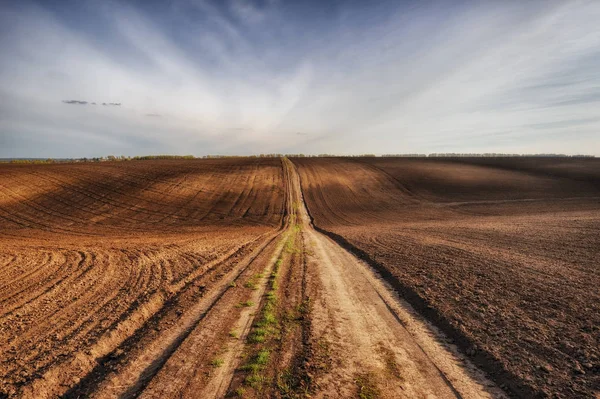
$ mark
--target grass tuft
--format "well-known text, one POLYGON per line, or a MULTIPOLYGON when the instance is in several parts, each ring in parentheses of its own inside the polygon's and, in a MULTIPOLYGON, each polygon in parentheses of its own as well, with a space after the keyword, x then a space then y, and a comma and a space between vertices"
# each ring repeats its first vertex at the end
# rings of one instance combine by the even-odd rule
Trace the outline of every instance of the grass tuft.
POLYGON ((249 362, 242 368, 250 373, 244 380, 245 384, 255 389, 260 390, 267 381, 266 377, 261 374, 261 372, 268 363, 270 356, 270 351, 267 349, 261 349, 257 354, 253 356, 249 362))
POLYGON ((249 300, 248 301, 242 302, 235 306, 238 308, 245 307, 250 307, 254 305, 254 302, 249 300))
POLYGON ((355 382, 357 386, 358 390, 358 397, 361 399, 374 399, 380 397, 380 392, 372 379, 372 375, 368 373, 358 375, 355 379, 355 382))

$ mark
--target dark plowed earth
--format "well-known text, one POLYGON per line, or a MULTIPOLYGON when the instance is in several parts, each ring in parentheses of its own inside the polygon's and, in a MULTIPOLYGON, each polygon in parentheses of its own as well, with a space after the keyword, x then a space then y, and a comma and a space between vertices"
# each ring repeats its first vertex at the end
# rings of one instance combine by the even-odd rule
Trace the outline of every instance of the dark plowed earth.
POLYGON ((489 159, 317 158, 293 159, 298 166, 305 198, 316 227, 371 264, 424 315, 437 323, 472 359, 509 392, 518 397, 593 397, 600 392, 600 276, 597 269, 600 256, 600 161, 596 159, 565 159, 525 158, 489 159))

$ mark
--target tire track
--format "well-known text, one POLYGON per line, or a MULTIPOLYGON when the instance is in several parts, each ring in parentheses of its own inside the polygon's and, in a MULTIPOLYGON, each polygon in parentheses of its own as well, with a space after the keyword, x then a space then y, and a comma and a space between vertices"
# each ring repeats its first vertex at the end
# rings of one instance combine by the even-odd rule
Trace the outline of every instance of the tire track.
MULTIPOLYGON (((334 241, 314 229, 301 193, 297 192, 301 205, 300 220, 306 233, 304 246, 309 249, 309 270, 318 286, 315 290, 317 304, 311 313, 311 339, 314 343, 325 342, 329 350, 327 354, 331 362, 331 367, 314 381, 318 388, 314 396, 318 398, 333 395, 351 397, 366 386, 378 393, 378 397, 401 398, 426 397, 463 398, 503 397, 503 393, 492 385, 487 379, 463 358, 459 358, 445 345, 443 336, 417 316, 408 305, 400 300, 369 267, 342 248, 334 241)), ((296 186, 301 187, 300 178, 296 173, 296 186)))

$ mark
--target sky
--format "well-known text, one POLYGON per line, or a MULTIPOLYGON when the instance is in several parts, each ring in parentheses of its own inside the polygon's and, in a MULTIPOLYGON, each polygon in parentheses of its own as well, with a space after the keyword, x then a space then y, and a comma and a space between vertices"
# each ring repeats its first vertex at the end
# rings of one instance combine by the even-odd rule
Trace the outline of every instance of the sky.
POLYGON ((24 1, 0 3, 0 157, 88 157, 112 155, 187 154, 245 155, 262 153, 359 154, 461 152, 600 154, 600 1, 432 0, 409 1, 243 0, 99 1, 24 1))

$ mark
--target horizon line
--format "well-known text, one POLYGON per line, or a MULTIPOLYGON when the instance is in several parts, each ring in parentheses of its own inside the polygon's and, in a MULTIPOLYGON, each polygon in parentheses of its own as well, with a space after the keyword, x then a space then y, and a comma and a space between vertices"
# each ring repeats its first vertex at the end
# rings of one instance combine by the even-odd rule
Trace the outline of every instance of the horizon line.
POLYGON ((379 154, 368 153, 358 154, 341 154, 325 153, 315 154, 293 153, 270 153, 268 154, 254 154, 244 155, 228 154, 230 155, 218 154, 195 155, 189 154, 184 155, 174 154, 156 154, 129 156, 127 155, 109 155, 98 157, 8 157, 0 158, 1 163, 35 162, 40 163, 63 162, 77 161, 84 162, 110 162, 140 160, 170 160, 195 159, 242 158, 277 158, 281 157, 300 158, 304 157, 311 158, 316 157, 363 158, 367 158, 371 157, 376 158, 505 158, 509 157, 520 158, 534 157, 537 158, 597 158, 596 154, 575 154, 553 153, 401 153, 379 154))

